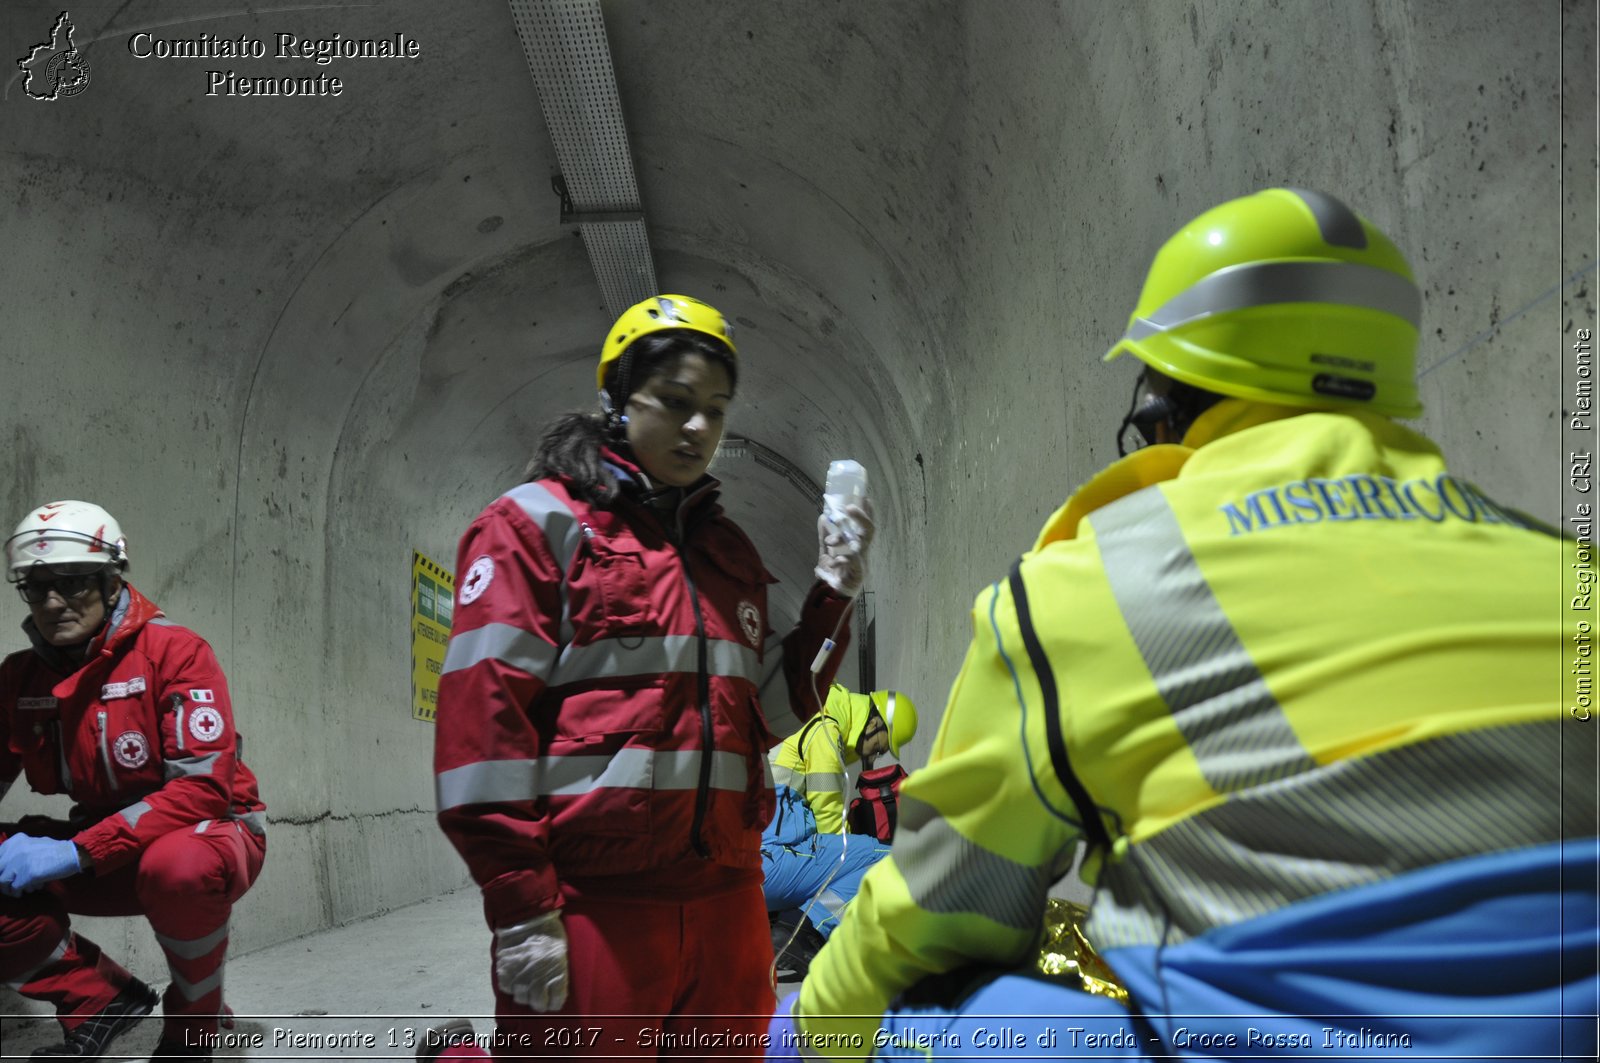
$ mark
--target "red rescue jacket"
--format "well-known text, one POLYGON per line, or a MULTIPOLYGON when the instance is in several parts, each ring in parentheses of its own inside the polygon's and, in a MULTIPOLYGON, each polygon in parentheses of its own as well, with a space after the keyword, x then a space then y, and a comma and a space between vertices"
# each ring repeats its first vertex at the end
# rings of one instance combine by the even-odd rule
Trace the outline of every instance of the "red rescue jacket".
MULTIPOLYGON (((818 708, 808 667, 848 604, 819 584, 812 588, 795 631, 783 642, 783 686, 794 709, 764 713, 757 699, 767 635, 767 586, 773 582, 750 541, 715 502, 717 482, 708 476, 687 492, 671 529, 641 500, 638 469, 606 451, 624 491, 614 504, 600 509, 575 498, 560 478, 519 485, 488 506, 460 540, 452 635, 440 681, 435 757, 439 822, 482 888, 489 925, 503 927, 560 906, 562 884, 602 890, 608 876, 624 876, 629 893, 694 896, 717 884, 760 882, 759 834, 772 813, 774 791, 765 753, 818 708)), ((814 685, 826 692, 841 654, 835 652, 814 685)))
POLYGON ((208 643, 189 629, 164 621, 162 611, 127 583, 106 626, 95 639, 82 666, 69 663, 24 623, 36 648, 13 653, 0 662, 0 793, 23 771, 31 788, 42 794, 67 793, 76 803, 69 818, 81 827, 73 840, 88 853, 97 872, 109 871, 136 858, 154 840, 174 830, 216 820, 238 820, 255 833, 264 835, 265 815, 254 774, 242 763, 226 680, 208 643))

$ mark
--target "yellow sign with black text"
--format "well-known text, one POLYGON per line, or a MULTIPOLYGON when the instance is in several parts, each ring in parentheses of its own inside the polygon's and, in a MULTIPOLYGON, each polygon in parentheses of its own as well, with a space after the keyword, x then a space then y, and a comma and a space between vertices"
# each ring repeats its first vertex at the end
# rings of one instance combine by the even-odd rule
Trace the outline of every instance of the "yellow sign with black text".
POLYGON ((419 552, 414 551, 412 583, 412 687, 413 719, 435 722, 439 683, 449 639, 453 610, 454 578, 451 573, 419 552))

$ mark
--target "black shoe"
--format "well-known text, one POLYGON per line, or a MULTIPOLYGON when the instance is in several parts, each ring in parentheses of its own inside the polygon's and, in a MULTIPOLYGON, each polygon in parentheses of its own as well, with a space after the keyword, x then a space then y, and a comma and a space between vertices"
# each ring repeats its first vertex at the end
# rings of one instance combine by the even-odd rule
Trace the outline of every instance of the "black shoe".
POLYGON ((792 982, 802 980, 808 972, 810 962, 824 945, 825 940, 806 916, 799 910, 792 909, 779 913, 769 913, 776 977, 779 982, 792 982))
POLYGON ((132 979, 103 1010, 66 1032, 63 1044, 36 1049, 30 1058, 74 1058, 82 1060, 99 1060, 108 1050, 112 1042, 154 1009, 159 1002, 159 997, 150 987, 137 979, 132 979))
POLYGON ((210 1048, 189 1045, 163 1037, 157 1044, 148 1058, 150 1063, 208 1063, 212 1063, 213 1057, 210 1048))
POLYGON ((470 1021, 463 1018, 454 1018, 427 1030, 422 1037, 416 1055, 417 1063, 433 1063, 446 1048, 455 1045, 474 1041, 474 1031, 470 1021))

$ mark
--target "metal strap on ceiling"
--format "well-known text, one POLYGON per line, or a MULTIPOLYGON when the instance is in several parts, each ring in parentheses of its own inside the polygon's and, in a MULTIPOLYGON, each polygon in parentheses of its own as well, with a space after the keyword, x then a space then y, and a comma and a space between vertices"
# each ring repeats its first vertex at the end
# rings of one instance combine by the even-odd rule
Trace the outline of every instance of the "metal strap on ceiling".
POLYGON ((509 0, 512 15, 539 97, 577 223, 609 313, 614 318, 635 303, 658 293, 658 288, 599 0, 509 0))

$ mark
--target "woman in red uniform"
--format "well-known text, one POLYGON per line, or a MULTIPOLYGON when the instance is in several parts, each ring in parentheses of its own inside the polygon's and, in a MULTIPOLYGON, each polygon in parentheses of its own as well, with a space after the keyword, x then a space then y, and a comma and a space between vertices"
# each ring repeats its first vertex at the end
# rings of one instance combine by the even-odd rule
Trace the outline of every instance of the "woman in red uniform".
POLYGON ((568 415, 550 425, 524 482, 490 504, 461 538, 453 631, 440 685, 435 758, 439 821, 480 885, 490 928, 498 1024, 491 1043, 495 1056, 600 1054, 687 1057, 751 1053, 773 1005, 759 838, 773 805, 766 751, 815 712, 837 666, 850 597, 859 589, 871 524, 865 511, 851 511, 866 531, 853 539, 822 524, 821 579, 807 594, 796 629, 779 645, 767 643, 767 573, 753 545, 716 503, 718 482, 706 474, 736 390, 738 366, 728 324, 717 310, 695 299, 664 294, 625 311, 605 341, 597 372, 603 413, 568 415), (837 646, 815 676, 810 667, 830 635, 837 646))

